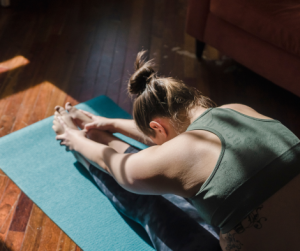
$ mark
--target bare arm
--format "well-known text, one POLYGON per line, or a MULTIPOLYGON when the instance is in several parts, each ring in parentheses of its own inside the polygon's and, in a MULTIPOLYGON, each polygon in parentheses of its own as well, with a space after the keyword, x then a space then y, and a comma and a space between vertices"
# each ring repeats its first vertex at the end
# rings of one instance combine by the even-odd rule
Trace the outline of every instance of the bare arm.
POLYGON ((150 146, 155 145, 152 140, 141 132, 137 127, 133 119, 113 119, 100 116, 97 116, 85 111, 81 110, 82 112, 93 120, 93 122, 86 124, 85 127, 86 130, 95 129, 97 129, 112 132, 110 133, 115 133, 117 132, 141 142, 150 146))
POLYGON ((168 194, 172 193, 182 196, 186 195, 185 187, 187 174, 192 165, 190 151, 183 151, 183 149, 187 149, 190 144, 188 138, 179 136, 167 142, 160 146, 153 146, 134 154, 125 154, 119 153, 112 148, 103 144, 98 143, 86 138, 84 130, 81 131, 68 128, 64 123, 65 130, 64 134, 57 136, 55 139, 62 140, 61 144, 68 146, 70 150, 74 150, 79 153, 92 162, 100 166, 106 171, 123 187, 127 190, 135 193, 144 194, 168 194))
POLYGON ((86 138, 80 137, 74 145, 74 150, 104 169, 124 188, 129 191, 140 194, 150 194, 154 195, 167 194, 171 194, 171 193, 184 196, 184 173, 178 170, 182 168, 181 164, 185 162, 184 168, 188 167, 188 162, 182 161, 180 152, 183 152, 178 149, 175 153, 178 156, 174 157, 174 152, 169 146, 154 146, 146 149, 134 154, 123 154, 119 153, 112 148, 102 144, 93 141, 86 138), (179 173, 180 177, 176 177, 179 173))

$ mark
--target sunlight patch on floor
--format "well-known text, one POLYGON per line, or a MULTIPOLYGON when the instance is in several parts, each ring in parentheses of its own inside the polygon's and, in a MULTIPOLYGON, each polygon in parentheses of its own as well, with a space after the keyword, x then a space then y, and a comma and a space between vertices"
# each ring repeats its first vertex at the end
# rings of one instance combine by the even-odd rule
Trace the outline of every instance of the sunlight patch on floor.
POLYGON ((30 63, 30 61, 24 57, 20 55, 13 58, 0 63, 0 73, 6 72, 17 68, 28 64, 30 63))

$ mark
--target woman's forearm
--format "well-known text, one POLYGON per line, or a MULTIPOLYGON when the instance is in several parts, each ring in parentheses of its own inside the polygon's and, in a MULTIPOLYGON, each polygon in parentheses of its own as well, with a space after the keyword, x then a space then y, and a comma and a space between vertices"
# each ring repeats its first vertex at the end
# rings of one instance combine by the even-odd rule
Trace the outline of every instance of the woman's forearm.
POLYGON ((112 122, 113 130, 116 132, 122 133, 124 135, 132 138, 138 141, 148 145, 150 146, 155 145, 151 139, 143 134, 137 127, 134 121, 135 120, 125 119, 113 119, 112 122))
POLYGON ((130 182, 129 178, 124 169, 124 164, 129 156, 128 154, 123 154, 119 153, 112 148, 106 145, 98 143, 87 138, 80 137, 76 141, 74 146, 74 150, 82 155, 97 167, 97 168, 102 169, 112 176, 123 188, 129 187, 130 182))
POLYGON ((103 159, 104 155, 104 152, 115 152, 115 150, 108 146, 103 144, 98 143, 86 138, 79 138, 75 144, 74 149, 74 150, 82 155, 92 163, 98 168, 103 169, 110 174, 111 174, 110 170, 107 165, 103 159))

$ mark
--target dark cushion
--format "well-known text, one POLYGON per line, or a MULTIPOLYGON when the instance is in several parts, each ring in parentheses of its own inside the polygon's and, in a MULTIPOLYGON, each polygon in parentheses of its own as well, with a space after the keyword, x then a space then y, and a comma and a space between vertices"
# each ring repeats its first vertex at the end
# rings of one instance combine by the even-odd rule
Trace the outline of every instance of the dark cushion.
POLYGON ((261 39, 300 57, 300 0, 223 0, 211 0, 210 10, 213 14, 227 22, 228 22, 261 39))

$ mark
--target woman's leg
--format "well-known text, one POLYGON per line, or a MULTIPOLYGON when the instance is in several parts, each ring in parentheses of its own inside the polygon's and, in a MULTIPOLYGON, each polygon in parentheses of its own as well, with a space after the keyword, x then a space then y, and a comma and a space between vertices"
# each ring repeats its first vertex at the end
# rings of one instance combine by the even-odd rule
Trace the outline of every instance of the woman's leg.
MULTIPOLYGON (((218 239, 201 226, 201 222, 196 221, 200 219, 195 213, 195 209, 181 197, 170 195, 165 197, 161 196, 138 195, 129 192, 124 189, 110 176, 92 165, 87 164, 83 157, 77 155, 79 161, 86 166, 98 186, 116 208, 125 215, 143 226, 148 234, 154 246, 158 250, 220 250, 218 239), (178 203, 173 204, 174 200, 178 203)), ((138 152, 138 150, 113 136, 112 134, 95 130, 89 136, 94 140, 100 143, 109 145, 119 152, 132 153, 138 152)), ((69 119, 67 113, 60 108, 59 111, 65 117, 65 121, 69 119)))
MULTIPOLYGON (((70 128, 74 129, 78 129, 78 127, 82 129, 84 128, 85 124, 90 123, 92 120, 87 116, 80 111, 75 107, 74 107, 68 102, 65 107, 66 109, 60 106, 56 106, 55 109, 56 111, 54 116, 59 114, 64 121, 70 128)), ((116 137, 115 137, 110 133, 94 129, 88 132, 87 136, 92 140, 99 143, 107 145, 115 149, 117 152, 122 153, 129 147, 129 144, 120 140, 116 137)), ((53 128, 56 134, 63 134, 63 128, 56 118, 55 116, 54 122, 53 128)), ((76 158, 81 160, 80 162, 87 168, 89 162, 82 156, 80 154, 73 151, 73 153, 76 158)))
MULTIPOLYGON (((154 246, 158 250, 221 250, 218 239, 215 237, 200 224, 203 223, 197 213, 196 209, 189 204, 186 200, 178 196, 170 195, 166 198, 162 196, 139 195, 131 193, 122 188, 111 176, 102 172, 97 168, 91 165, 89 168, 90 173, 99 187, 117 209, 119 211, 128 217, 142 225, 148 234, 154 246)), ((139 151, 133 147, 129 147, 124 153, 135 153, 139 151)))

